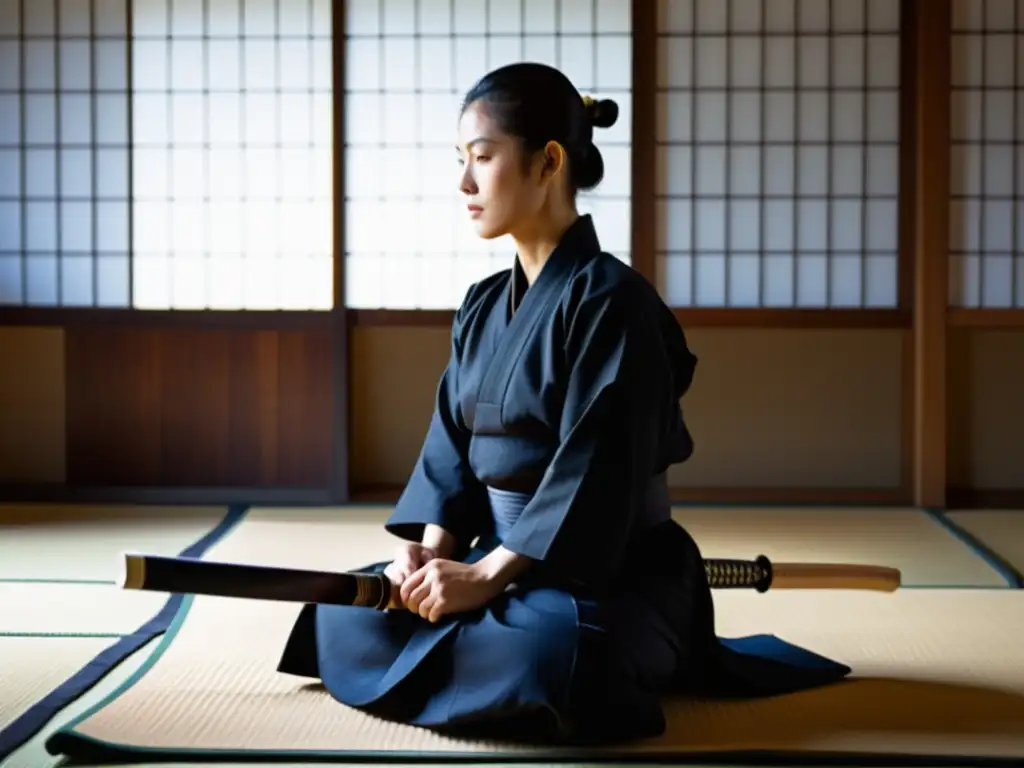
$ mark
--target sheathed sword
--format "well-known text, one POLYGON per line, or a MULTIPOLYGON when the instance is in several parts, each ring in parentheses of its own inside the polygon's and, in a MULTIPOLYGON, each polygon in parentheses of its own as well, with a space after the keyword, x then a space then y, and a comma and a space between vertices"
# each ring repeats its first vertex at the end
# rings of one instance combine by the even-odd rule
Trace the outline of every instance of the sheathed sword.
MULTIPOLYGON (((256 564, 210 561, 182 557, 135 553, 124 553, 118 586, 122 589, 275 601, 358 606, 380 610, 403 609, 397 590, 384 574, 343 571, 321 571, 256 564)), ((763 593, 771 589, 836 589, 893 592, 901 586, 901 572, 895 568, 871 565, 814 563, 773 563, 763 555, 753 560, 705 558, 704 564, 709 586, 713 589, 752 589, 763 593)))

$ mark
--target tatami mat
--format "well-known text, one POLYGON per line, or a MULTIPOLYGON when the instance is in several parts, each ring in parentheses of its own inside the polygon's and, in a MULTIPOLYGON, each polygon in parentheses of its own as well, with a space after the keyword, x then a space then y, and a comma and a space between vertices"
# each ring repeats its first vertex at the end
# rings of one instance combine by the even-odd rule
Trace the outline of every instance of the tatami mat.
POLYGON ((1009 587, 1007 580, 974 551, 922 511, 903 508, 734 508, 676 507, 673 516, 692 533, 705 557, 731 557, 751 559, 762 553, 775 560, 847 563, 891 566, 901 570, 904 586, 1009 587))
POLYGON ((21 579, 114 581, 117 574, 117 555, 124 550, 144 551, 159 554, 176 554, 203 536, 223 518, 227 510, 222 507, 96 506, 67 506, 36 504, 0 505, 0 580, 21 579))
MULTIPOLYGON (((892 594, 839 592, 784 593, 716 592, 720 632, 728 636, 771 632, 852 665, 859 680, 826 689, 763 701, 726 703, 666 702, 672 726, 663 738, 629 748, 623 755, 742 752, 751 751, 946 755, 1003 757, 1024 754, 1024 593, 1014 590, 960 590, 905 590, 892 594)), ((517 757, 587 759, 580 755, 441 738, 421 730, 382 723, 343 707, 307 681, 277 674, 274 670, 299 605, 201 597, 193 599, 152 657, 157 660, 124 691, 57 734, 48 744, 52 750, 77 755, 92 742, 137 752, 142 761, 149 750, 177 760, 201 759, 203 753, 233 753, 240 761, 267 751, 296 761, 311 753, 368 758, 387 750, 389 759, 428 755, 472 758, 517 757)), ((320 568, 349 568, 387 555, 394 543, 379 530, 380 514, 367 510, 299 511, 286 517, 257 511, 208 552, 207 558, 320 568)))
POLYGON ((0 732, 30 707, 112 642, 105 638, 74 638, 0 637, 0 732))
POLYGON ((121 591, 112 584, 18 582, 0 582, 0 634, 102 634, 109 635, 130 634, 156 614, 168 599, 166 594, 121 591))
POLYGON ((0 638, 0 708, 14 717, 0 716, 0 768, 58 768, 61 760, 47 754, 44 746, 45 740, 52 732, 86 710, 114 690, 137 670, 157 645, 157 641, 151 641, 110 669, 107 674, 92 687, 70 691, 62 697, 68 702, 64 708, 52 712, 47 697, 62 686, 68 678, 103 650, 109 653, 114 641, 90 638, 0 638), (38 706, 22 722, 15 719, 34 705, 38 706))
MULTIPOLYGON (((3 704, 17 718, 21 709, 28 713, 5 730, 0 727, 0 757, 26 738, 30 740, 70 704, 84 696, 135 653, 166 631, 180 604, 181 596, 120 591, 113 582, 119 571, 123 549, 199 557, 243 515, 242 508, 68 507, 42 505, 0 505, 0 639, 20 642, 10 650, 0 645, 0 665, 8 679, 17 672, 17 679, 0 681, 10 690, 3 704)), ((28 765, 40 766, 40 749, 28 765)), ((5 768, 15 756, 2 761, 5 768)))
POLYGON ((1024 576, 1024 510, 974 510, 968 511, 949 512, 946 516, 955 524, 968 533, 998 556, 1020 576, 1024 576))

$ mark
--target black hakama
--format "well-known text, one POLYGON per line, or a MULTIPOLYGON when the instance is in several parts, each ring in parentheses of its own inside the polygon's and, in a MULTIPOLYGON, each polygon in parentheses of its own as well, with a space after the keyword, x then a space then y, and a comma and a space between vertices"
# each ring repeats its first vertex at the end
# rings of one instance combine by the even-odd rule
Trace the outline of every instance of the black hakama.
POLYGON ((386 526, 396 536, 418 542, 427 523, 444 527, 460 543, 455 559, 476 560, 498 545, 534 560, 524 577, 484 608, 431 623, 413 614, 334 606, 306 606, 297 621, 280 664, 281 672, 319 678, 338 701, 384 718, 445 731, 538 741, 603 742, 658 735, 665 727, 660 701, 668 693, 721 697, 774 695, 837 681, 849 674, 849 668, 768 635, 724 641, 715 635, 712 601, 697 543, 671 518, 664 470, 688 458, 694 448, 678 402, 690 386, 696 363, 677 322, 648 281, 600 248, 590 216, 583 216, 570 228, 529 290, 519 264, 473 285, 455 316, 450 359, 441 379, 429 431, 411 477, 386 526))

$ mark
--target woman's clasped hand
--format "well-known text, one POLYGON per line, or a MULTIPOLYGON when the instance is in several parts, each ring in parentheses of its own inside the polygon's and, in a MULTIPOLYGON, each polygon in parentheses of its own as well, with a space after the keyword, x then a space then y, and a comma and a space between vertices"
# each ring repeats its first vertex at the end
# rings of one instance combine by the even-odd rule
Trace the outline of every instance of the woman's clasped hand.
POLYGON ((392 562, 383 571, 398 592, 402 605, 408 610, 431 622, 436 622, 446 615, 467 612, 482 607, 502 591, 503 587, 479 564, 467 564, 439 557, 435 550, 417 543, 405 543, 399 547, 392 562))

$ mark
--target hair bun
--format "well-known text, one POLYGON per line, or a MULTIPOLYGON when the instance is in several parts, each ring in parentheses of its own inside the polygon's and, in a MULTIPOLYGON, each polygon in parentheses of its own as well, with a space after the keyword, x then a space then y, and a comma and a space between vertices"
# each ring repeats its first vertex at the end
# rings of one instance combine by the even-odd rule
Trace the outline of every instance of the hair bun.
POLYGON ((616 123, 619 111, 617 103, 609 99, 602 99, 598 100, 591 97, 584 97, 584 102, 591 124, 597 128, 610 128, 616 123))

